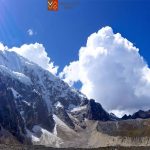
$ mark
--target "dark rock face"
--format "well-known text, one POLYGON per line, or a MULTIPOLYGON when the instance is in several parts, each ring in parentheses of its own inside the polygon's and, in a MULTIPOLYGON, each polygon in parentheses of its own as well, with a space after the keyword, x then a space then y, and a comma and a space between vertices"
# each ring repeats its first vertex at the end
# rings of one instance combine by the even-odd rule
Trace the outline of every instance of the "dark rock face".
POLYGON ((76 111, 71 111, 70 114, 75 118, 76 118, 75 122, 77 123, 76 124, 83 128, 86 128, 86 125, 84 119, 85 121, 85 118, 90 120, 109 121, 119 120, 120 119, 115 116, 115 115, 107 113, 99 103, 95 102, 96 101, 92 99, 90 100, 86 100, 82 102, 79 108, 80 109, 74 110, 76 111), (79 121, 76 121, 77 119, 79 121))
MULTIPOLYGON (((11 78, 8 76, 4 76, 4 75, 0 73, 0 75, 2 83, 6 83, 6 86, 9 87, 13 87, 13 89, 17 91, 20 95, 20 96, 14 98, 14 101, 16 105, 16 108, 23 119, 27 127, 27 128, 32 129, 33 126, 38 124, 42 126, 44 128, 50 131, 52 131, 54 127, 55 124, 52 116, 52 112, 48 112, 48 109, 45 102, 40 94, 41 93, 36 92, 32 86, 33 85, 27 85, 20 82, 11 78)), ((7 98, 7 93, 6 96, 7 98)), ((11 89, 10 90, 11 92, 11 89)))
POLYGON ((126 115, 126 114, 121 118, 122 120, 133 119, 138 119, 138 118, 142 119, 146 119, 150 118, 150 110, 146 111, 140 110, 136 112, 132 115, 126 115))
POLYGON ((121 119, 123 120, 132 119, 132 116, 131 115, 127 115, 125 114, 121 119))
POLYGON ((139 111, 135 113, 132 115, 132 119, 140 118, 145 119, 150 118, 150 109, 149 111, 145 111, 139 110, 139 111))
POLYGON ((80 106, 84 106, 88 104, 89 102, 89 100, 87 99, 83 99, 81 103, 80 102, 80 106))
POLYGON ((38 92, 34 91, 33 87, 22 83, 17 80, 10 77, 2 74, 1 72, 0 75, 0 125, 6 130, 10 132, 13 136, 17 138, 17 140, 23 143, 27 141, 28 140, 23 137, 26 137, 26 132, 25 127, 31 131, 34 125, 39 125, 49 131, 53 131, 53 129, 55 125, 55 123, 53 119, 52 113, 48 111, 46 104, 42 97, 38 92), (18 92, 15 97, 13 92, 12 89, 18 92))
POLYGON ((75 127, 74 123, 73 122, 70 118, 65 109, 63 108, 65 107, 58 107, 54 109, 54 113, 65 123, 71 128, 74 129, 75 127))
POLYGON ((32 102, 30 103, 29 104, 23 101, 22 102, 22 106, 23 114, 22 114, 25 120, 27 128, 32 129, 34 125, 38 125, 38 123, 42 127, 48 130, 48 131, 52 131, 54 127, 54 121, 51 113, 48 112, 46 104, 43 102, 42 97, 33 92, 30 96, 30 99, 32 99, 32 102))
POLYGON ((101 105, 102 104, 100 104, 96 102, 94 101, 96 100, 91 99, 88 104, 87 107, 87 111, 86 118, 90 120, 99 120, 104 121, 111 120, 110 115, 105 111, 101 105))
POLYGON ((119 118, 115 115, 116 114, 111 113, 110 112, 110 117, 112 121, 116 121, 121 119, 119 118))
POLYGON ((6 86, 0 80, 0 123, 1 129, 3 128, 7 130, 14 136, 15 136, 22 144, 24 140, 25 128, 23 120, 20 114, 16 108, 16 106, 13 95, 11 90, 7 90, 6 86))
POLYGON ((4 127, 1 127, 0 132, 0 145, 3 144, 8 144, 12 145, 13 144, 20 145, 21 144, 20 141, 17 141, 19 140, 8 131, 4 129, 2 128, 4 127))

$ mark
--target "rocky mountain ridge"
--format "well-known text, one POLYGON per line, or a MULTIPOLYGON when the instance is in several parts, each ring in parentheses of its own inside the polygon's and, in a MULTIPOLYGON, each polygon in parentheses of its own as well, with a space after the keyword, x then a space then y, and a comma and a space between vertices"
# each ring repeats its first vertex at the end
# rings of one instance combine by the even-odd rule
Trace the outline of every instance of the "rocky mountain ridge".
MULTIPOLYGON (((149 131, 149 121, 141 122, 143 121, 136 121, 130 124, 130 119, 142 118, 149 118, 149 115, 144 115, 140 112, 133 115, 131 118, 127 116, 123 117, 122 120, 129 119, 125 122, 118 118, 114 114, 110 114, 104 110, 102 106, 94 100, 87 99, 87 97, 77 90, 68 86, 64 81, 53 75, 48 71, 43 69, 36 64, 22 57, 14 52, 6 51, 0 51, 0 142, 8 144, 13 140, 16 143, 28 144, 43 145, 55 147, 93 147, 110 145, 113 139, 117 141, 119 139, 119 144, 123 144, 129 141, 132 145, 132 137, 126 138, 122 143, 120 138, 123 138, 122 130, 123 132, 122 121, 129 129, 135 126, 138 130, 140 125, 146 129, 143 132, 149 131), (98 140, 101 140, 101 136, 105 137, 109 142, 104 141, 98 144, 98 140), (91 138, 96 135, 98 139, 91 138), (114 130, 114 134, 109 132, 114 130), (133 123, 138 124, 136 127, 133 123), (115 136, 120 136, 119 138, 115 136)), ((147 134, 146 137, 142 137, 141 141, 148 136, 147 134)), ((149 143, 149 138, 145 140, 149 143)), ((124 136, 128 137, 129 133, 124 136)), ((116 141, 113 145, 118 144, 116 141)), ((135 134, 135 136, 139 134, 135 134)))

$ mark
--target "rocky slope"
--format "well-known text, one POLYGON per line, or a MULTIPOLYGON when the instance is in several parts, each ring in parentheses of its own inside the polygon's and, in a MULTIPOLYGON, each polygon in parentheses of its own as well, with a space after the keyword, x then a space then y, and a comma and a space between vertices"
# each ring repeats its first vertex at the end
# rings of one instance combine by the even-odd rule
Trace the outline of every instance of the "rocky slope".
POLYGON ((55 147, 82 147, 84 148, 105 146, 112 145, 122 145, 127 146, 134 145, 138 142, 141 145, 150 145, 149 138, 150 125, 149 120, 131 120, 130 119, 141 118, 149 118, 149 115, 144 115, 140 112, 133 115, 131 118, 127 116, 121 119, 129 119, 129 120, 122 121, 113 114, 110 114, 104 110, 102 106, 94 100, 87 99, 85 95, 70 87, 64 82, 49 72, 43 69, 36 64, 22 57, 14 52, 6 51, 0 51, 0 143, 12 144, 10 143, 18 144, 18 143, 50 146, 55 147))

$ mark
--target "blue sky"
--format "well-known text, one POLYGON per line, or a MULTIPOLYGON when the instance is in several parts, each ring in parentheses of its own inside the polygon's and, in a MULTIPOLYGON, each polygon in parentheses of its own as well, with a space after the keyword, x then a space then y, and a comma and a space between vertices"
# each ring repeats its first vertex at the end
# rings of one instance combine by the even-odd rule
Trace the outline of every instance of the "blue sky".
MULTIPOLYGON (((98 31, 102 27, 108 25, 112 27, 114 31, 121 33, 123 37, 125 37, 132 42, 139 48, 140 48, 140 52, 144 57, 149 64, 150 62, 150 52, 149 48, 150 38, 149 39, 150 31, 150 0, 69 0, 70 3, 72 3, 73 7, 69 9, 64 9, 62 5, 63 4, 59 5, 59 12, 52 12, 47 10, 47 0, 0 0, 0 41, 6 45, 10 47, 15 46, 20 46, 25 43, 33 43, 38 42, 43 44, 51 59, 60 67, 60 71, 66 65, 70 62, 78 58, 78 52, 81 46, 85 46, 87 38, 91 33, 98 31), (32 29, 35 34, 32 37, 27 34, 27 29, 32 29)), ((59 3, 64 2, 68 2, 68 0, 59 0, 59 3)))
MULTIPOLYGON (((149 109, 150 103, 149 98, 150 100, 150 69, 146 64, 150 65, 150 52, 149 48, 150 38, 150 0, 59 0, 59 9, 57 12, 47 11, 47 0, 0 0, 0 42, 6 45, 10 48, 15 46, 19 47, 24 44, 37 43, 43 44, 49 56, 54 63, 54 64, 59 66, 59 70, 62 74, 62 77, 68 84, 71 80, 75 87, 80 88, 83 93, 87 95, 88 98, 93 98, 102 104, 106 109, 118 114, 130 113, 140 109, 149 109), (84 59, 78 59, 79 48, 86 45, 88 36, 89 38, 89 43, 81 53, 79 57, 84 59), (33 35, 31 37, 28 33, 29 28, 33 31, 33 35), (132 42, 141 51, 139 51, 129 42, 126 39, 132 42), (69 9, 64 8, 64 5, 71 5, 69 9), (144 62, 141 56, 143 56, 148 63, 144 62), (122 37, 115 33, 120 32, 122 37), (64 71, 63 69, 67 64, 68 66, 64 71), (93 33, 99 31, 97 34, 91 35, 93 33), (105 57, 107 52, 110 53, 105 57)), ((43 46, 36 44, 28 45, 29 51, 32 47, 32 53, 37 48, 40 49, 43 54, 43 46)), ((44 61, 40 57, 35 57, 36 62, 40 64, 44 61)), ((30 55, 30 51, 28 57, 33 58, 32 54, 30 55)))

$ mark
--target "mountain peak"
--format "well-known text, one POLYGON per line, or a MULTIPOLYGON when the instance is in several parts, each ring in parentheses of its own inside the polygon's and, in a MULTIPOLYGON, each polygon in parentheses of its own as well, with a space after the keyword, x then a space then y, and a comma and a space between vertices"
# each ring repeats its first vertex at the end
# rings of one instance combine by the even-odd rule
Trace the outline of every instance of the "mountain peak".
MULTIPOLYGON (((89 141, 91 141, 87 146, 91 147, 93 143, 92 136, 107 133, 108 136, 112 134, 109 130, 113 131, 113 137, 116 133, 118 136, 118 127, 123 133, 122 124, 125 122, 118 123, 119 118, 117 118, 114 114, 110 114, 103 108, 101 104, 92 99, 89 99, 79 91, 71 87, 66 83, 48 71, 42 68, 36 64, 21 56, 14 52, 6 51, 0 51, 0 120, 0 133, 4 136, 9 133, 10 139, 6 137, 5 141, 12 141, 13 138, 20 143, 30 144, 34 144, 50 146, 57 147, 68 147, 73 146, 78 147, 82 146, 89 141)), ((141 110, 134 114, 133 114, 131 118, 149 118, 150 116, 149 111, 145 112, 141 110)), ((123 119, 130 119, 126 115, 123 119)), ((130 125, 130 120, 125 123, 130 125)), ((140 124, 144 124, 142 121, 140 124)))

